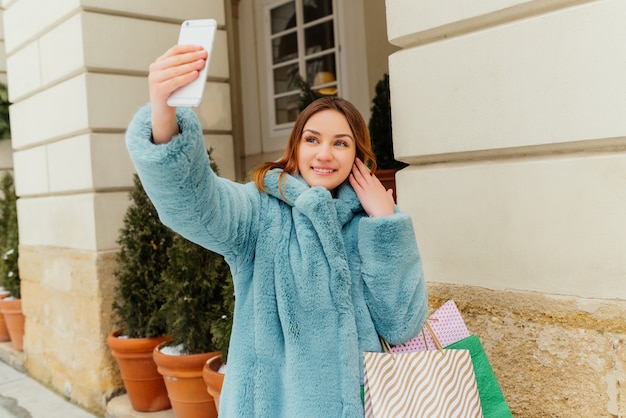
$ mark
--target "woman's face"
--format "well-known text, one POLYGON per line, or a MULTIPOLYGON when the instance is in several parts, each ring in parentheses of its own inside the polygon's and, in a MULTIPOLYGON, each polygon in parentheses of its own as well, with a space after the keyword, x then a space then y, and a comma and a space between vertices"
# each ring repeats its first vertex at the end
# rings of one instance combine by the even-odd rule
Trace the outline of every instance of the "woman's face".
POLYGON ((334 110, 327 109, 312 115, 305 124, 298 148, 298 172, 310 186, 322 186, 331 191, 344 182, 352 170, 356 155, 356 144, 350 127, 344 115, 334 110))

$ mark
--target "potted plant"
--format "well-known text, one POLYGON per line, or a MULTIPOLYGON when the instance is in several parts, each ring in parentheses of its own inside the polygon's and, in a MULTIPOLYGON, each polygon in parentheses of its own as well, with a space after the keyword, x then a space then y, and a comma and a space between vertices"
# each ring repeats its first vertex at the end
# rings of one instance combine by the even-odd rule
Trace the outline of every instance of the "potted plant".
POLYGON ((122 228, 117 242, 120 246, 120 250, 116 256, 114 299, 112 306, 115 330, 108 335, 107 342, 119 366, 126 391, 133 409, 143 412, 153 412, 171 408, 165 384, 154 362, 152 354, 155 347, 166 340, 166 322, 161 310, 164 300, 162 274, 168 263, 167 252, 173 241, 174 233, 160 222, 156 210, 150 201, 136 173, 134 179, 134 187, 130 193, 131 202, 124 217, 122 228))
POLYGON ((10 295, 0 299, 0 309, 14 349, 18 351, 23 351, 23 342, 25 318, 22 312, 21 303, 21 283, 18 265, 18 252, 19 238, 17 214, 17 198, 12 173, 6 172, 1 181, 0 212, 0 284, 10 295))
MULTIPOLYGON (((10 341, 10 335, 4 319, 4 315, 0 312, 0 342, 6 342, 10 341)), ((9 292, 4 289, 4 288, 0 286, 0 299, 3 299, 9 296, 9 292)))
POLYGON ((229 267, 222 256, 193 243, 180 236, 176 236, 173 246, 168 250, 169 264, 163 275, 167 296, 163 309, 167 317, 169 340, 154 350, 154 358, 160 372, 164 377, 173 410, 177 418, 194 417, 217 417, 217 409, 213 397, 209 395, 206 384, 203 380, 203 368, 206 361, 220 353, 213 339, 213 323, 221 320, 225 286, 227 285, 230 273, 229 267))
MULTIPOLYGON (((219 354, 230 337, 230 331, 226 332, 223 305, 234 298, 231 283, 230 268, 222 256, 176 235, 172 245, 168 250, 168 265, 162 276, 166 298, 162 308, 167 324, 168 341, 155 348, 153 355, 159 371, 164 378, 174 413, 177 418, 196 417, 217 417, 217 409, 214 398, 210 395, 203 379, 203 369, 207 360, 219 354)), ((218 172, 217 167, 212 163, 213 171, 218 172)), ((210 158, 211 150, 207 150, 210 158)))
POLYGON ((392 123, 389 80, 389 76, 386 72, 382 79, 377 82, 375 89, 375 95, 372 101, 371 114, 368 126, 371 138, 373 151, 376 156, 377 168, 375 174, 387 189, 392 189, 394 193, 394 200, 396 197, 395 173, 408 165, 396 160, 394 156, 393 146, 392 123))

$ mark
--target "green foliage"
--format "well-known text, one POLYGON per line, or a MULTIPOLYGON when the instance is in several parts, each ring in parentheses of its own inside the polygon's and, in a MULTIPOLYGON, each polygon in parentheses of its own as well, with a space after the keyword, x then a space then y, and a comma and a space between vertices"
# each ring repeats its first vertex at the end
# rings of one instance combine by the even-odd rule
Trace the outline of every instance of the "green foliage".
POLYGON ((9 107, 11 103, 10 103, 8 99, 8 94, 7 87, 4 83, 0 83, 0 139, 6 139, 11 137, 10 130, 9 107))
POLYGON ((20 279, 18 265, 18 255, 19 238, 17 212, 17 197, 15 191, 13 175, 8 171, 2 178, 0 186, 0 285, 10 292, 13 297, 17 298, 21 298, 20 279))
MULTIPOLYGON (((168 250, 168 267, 163 271, 162 278, 166 297, 162 309, 162 314, 166 318, 167 334, 170 339, 168 344, 174 346, 182 346, 183 352, 190 354, 204 353, 217 351, 222 354, 222 361, 226 362, 231 333, 234 307, 234 288, 230 268, 222 256, 187 240, 176 234, 172 245, 168 250)), ((211 160, 211 167, 215 173, 219 173, 217 165, 211 160)), ((209 159, 213 149, 208 149, 209 159)))
POLYGON ((383 78, 376 83, 375 91, 369 124, 369 128, 372 144, 373 151, 376 156, 377 165, 378 169, 402 169, 408 165, 398 161, 394 158, 393 144, 391 106, 390 96, 389 77, 386 72, 383 78))
MULTIPOLYGON (((131 203, 126 213, 118 242, 121 248, 117 256, 115 300, 113 306, 115 324, 122 330, 122 334, 132 337, 150 337, 166 335, 170 338, 168 345, 182 345, 185 352, 191 354, 218 351, 226 358, 232 324, 232 317, 234 305, 234 291, 229 267, 221 255, 216 254, 185 239, 162 224, 155 209, 144 190, 137 175, 134 176, 135 186, 130 195, 131 203)), ((217 166, 212 162, 212 169, 217 173, 217 166)))
POLYGON ((131 202, 124 217, 122 228, 117 242, 120 246, 120 250, 116 257, 116 269, 114 273, 117 279, 113 309, 115 325, 120 328, 121 334, 134 338, 147 338, 165 335, 166 323, 161 308, 165 300, 163 293, 162 273, 168 264, 167 251, 173 242, 174 232, 162 224, 137 175, 134 175, 134 188, 130 193, 131 202))
POLYGON ((212 341, 216 350, 221 353, 222 360, 223 364, 227 362, 228 351, 232 329, 233 321, 235 299, 234 298, 234 285, 232 277, 229 271, 226 283, 222 289, 222 303, 217 314, 221 314, 217 320, 213 321, 211 327, 212 341))
POLYGON ((230 269, 222 256, 193 243, 179 236, 175 236, 173 245, 168 251, 169 264, 163 274, 164 287, 167 297, 163 307, 163 311, 167 320, 167 334, 171 339, 168 344, 175 346, 181 345, 184 354, 194 354, 218 351, 217 345, 214 341, 214 322, 223 321, 225 299, 232 299, 232 293, 228 294, 227 288, 230 277, 230 269))

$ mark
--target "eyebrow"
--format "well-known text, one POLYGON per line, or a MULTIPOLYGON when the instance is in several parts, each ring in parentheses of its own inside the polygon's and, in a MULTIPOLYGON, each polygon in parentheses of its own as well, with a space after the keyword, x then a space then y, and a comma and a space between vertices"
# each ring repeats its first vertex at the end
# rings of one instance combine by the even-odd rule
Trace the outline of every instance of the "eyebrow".
MULTIPOLYGON (((334 134, 334 138, 342 138, 346 137, 352 139, 350 140, 354 141, 354 139, 351 135, 342 133, 339 134, 335 135, 334 134)), ((321 135, 320 132, 318 132, 312 129, 304 129, 302 133, 308 132, 307 131, 315 135, 321 135)))

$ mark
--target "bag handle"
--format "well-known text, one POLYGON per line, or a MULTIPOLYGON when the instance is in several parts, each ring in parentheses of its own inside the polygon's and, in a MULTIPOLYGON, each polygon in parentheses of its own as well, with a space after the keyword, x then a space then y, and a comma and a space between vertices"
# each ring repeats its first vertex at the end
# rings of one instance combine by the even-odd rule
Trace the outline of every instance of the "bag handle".
MULTIPOLYGON (((443 347, 435 334, 434 330, 432 328, 429 323, 429 319, 428 318, 425 322, 421 332, 422 338, 424 339, 424 343, 425 347, 428 347, 424 330, 425 328, 429 332, 437 350, 442 351, 443 347)), ((434 318, 432 319, 436 319, 438 318, 434 318)))
MULTIPOLYGON (((435 344, 437 350, 443 354, 443 347, 437 337, 434 331, 428 322, 430 320, 436 320, 439 318, 428 318, 424 323, 424 325, 420 333, 424 339, 424 343, 425 347, 429 347, 426 340, 425 329, 430 334, 435 344)), ((379 336, 379 338, 382 347, 385 353, 390 354, 395 361, 395 353, 392 352, 391 346, 388 341, 386 341, 383 337, 379 336)))

